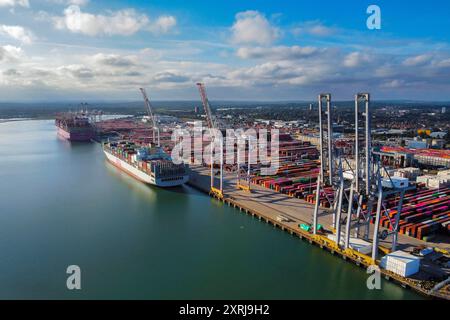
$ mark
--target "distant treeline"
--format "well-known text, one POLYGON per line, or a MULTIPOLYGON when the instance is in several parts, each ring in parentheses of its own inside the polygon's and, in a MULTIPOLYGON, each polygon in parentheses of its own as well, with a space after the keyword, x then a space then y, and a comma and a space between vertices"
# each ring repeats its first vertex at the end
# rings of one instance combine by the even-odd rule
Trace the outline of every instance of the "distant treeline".
MULTIPOLYGON (((59 102, 13 103, 0 103, 0 118, 52 118, 59 112, 75 111, 83 109, 94 110, 101 110, 106 113, 117 114, 133 114, 137 115, 146 113, 143 102, 139 101, 132 102, 93 102, 85 104, 72 102, 59 102)), ((282 112, 284 118, 290 114, 285 114, 286 110, 298 109, 300 111, 308 109, 311 103, 315 109, 318 103, 314 101, 293 101, 275 102, 243 101, 211 101, 213 111, 220 113, 217 109, 235 109, 235 113, 239 113, 239 109, 257 109, 251 111, 267 115, 277 115, 282 112)), ((158 114, 183 115, 193 113, 195 107, 198 107, 199 112, 203 114, 203 109, 200 101, 154 101, 152 104, 158 114)), ((387 106, 402 109, 413 108, 422 109, 429 109, 438 108, 446 106, 450 109, 450 103, 440 102, 386 101, 374 101, 371 106, 374 109, 383 108, 387 106)), ((337 101, 332 104, 342 111, 346 110, 350 113, 354 106, 354 101, 337 101)))

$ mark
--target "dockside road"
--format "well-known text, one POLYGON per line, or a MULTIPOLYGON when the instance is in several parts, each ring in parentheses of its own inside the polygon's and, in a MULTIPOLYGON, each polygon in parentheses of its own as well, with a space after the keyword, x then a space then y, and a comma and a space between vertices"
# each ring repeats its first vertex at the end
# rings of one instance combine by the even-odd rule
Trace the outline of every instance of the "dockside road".
MULTIPOLYGON (((304 223, 311 224, 314 209, 313 205, 301 199, 293 198, 270 189, 265 188, 258 185, 251 184, 252 192, 250 192, 236 189, 236 177, 232 174, 224 172, 224 196, 245 207, 253 209, 265 217, 275 220, 281 215, 292 220, 291 222, 282 222, 291 227, 298 228, 298 225, 304 223)), ((210 191, 210 172, 208 168, 199 166, 192 165, 191 170, 190 185, 207 193, 210 191)), ((446 250, 450 250, 450 244, 446 243, 428 243, 421 240, 403 235, 399 235, 399 240, 398 249, 409 251, 414 247, 421 245, 432 246, 446 250)), ((329 230, 332 230, 332 215, 328 214, 320 218, 319 223, 329 230)), ((380 245, 390 249, 391 247, 391 238, 385 240, 381 240, 380 245)), ((216 176, 214 185, 218 188, 219 180, 216 176)), ((371 225, 370 235, 373 231, 371 225)))
MULTIPOLYGON (((338 249, 336 252, 324 243, 317 243, 311 236, 299 228, 300 224, 311 224, 314 209, 314 205, 300 199, 294 198, 260 186, 251 184, 251 192, 236 189, 236 178, 233 174, 224 172, 224 197, 220 200, 263 221, 273 225, 327 249, 334 253, 341 254, 343 258, 353 261, 358 265, 365 265, 365 262, 357 257, 347 254, 338 249)), ((393 280, 405 287, 410 287, 424 295, 437 297, 445 299, 450 299, 447 289, 440 289, 444 294, 436 292, 432 294, 420 286, 421 281, 428 279, 431 274, 450 278, 450 268, 444 268, 438 267, 432 263, 423 263, 421 272, 412 279, 407 279, 383 270, 385 277, 393 280)), ((210 194, 210 169, 206 167, 191 165, 189 185, 206 193, 210 194)), ((397 250, 411 251, 415 247, 421 245, 430 246, 450 251, 450 243, 429 243, 399 234, 397 250)), ((329 232, 333 231, 332 220, 332 214, 330 213, 320 217, 319 223, 329 232)), ((385 240, 380 240, 380 246, 391 250, 391 237, 385 240)), ((219 178, 215 177, 215 187, 219 188, 219 178)), ((370 225, 370 238, 373 233, 373 225, 370 225)), ((322 213, 327 209, 321 209, 322 213)))

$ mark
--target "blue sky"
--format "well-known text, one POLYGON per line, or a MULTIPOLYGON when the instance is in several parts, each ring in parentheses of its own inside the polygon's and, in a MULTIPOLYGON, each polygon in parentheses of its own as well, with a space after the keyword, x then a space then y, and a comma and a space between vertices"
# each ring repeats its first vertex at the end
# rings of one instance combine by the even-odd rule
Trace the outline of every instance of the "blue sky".
POLYGON ((137 87, 145 86, 153 99, 164 100, 198 99, 194 82, 201 81, 206 82, 211 99, 242 100, 311 100, 321 92, 331 92, 336 99, 350 99, 357 91, 369 91, 377 99, 450 100, 450 2, 442 0, 418 1, 362 1, 294 1, 244 0, 213 1, 149 0, 143 1, 97 0, 0 0, 0 93, 2 101, 91 100, 134 100, 139 98, 137 87), (366 25, 367 6, 377 4, 381 10, 381 30, 369 30, 366 25))

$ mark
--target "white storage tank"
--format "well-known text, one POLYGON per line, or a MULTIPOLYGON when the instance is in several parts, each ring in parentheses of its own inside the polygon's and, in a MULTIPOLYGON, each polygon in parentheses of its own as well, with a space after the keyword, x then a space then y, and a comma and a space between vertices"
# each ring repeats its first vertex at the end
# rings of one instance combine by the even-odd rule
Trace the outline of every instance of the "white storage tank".
POLYGON ((419 272, 420 266, 420 258, 403 251, 397 251, 384 256, 381 260, 380 267, 387 270, 404 277, 409 277, 419 272))

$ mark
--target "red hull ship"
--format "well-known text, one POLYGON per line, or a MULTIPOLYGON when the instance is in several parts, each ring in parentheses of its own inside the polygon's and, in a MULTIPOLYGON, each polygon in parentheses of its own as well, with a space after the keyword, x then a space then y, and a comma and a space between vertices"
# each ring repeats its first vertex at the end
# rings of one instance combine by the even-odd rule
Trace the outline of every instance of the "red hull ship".
POLYGON ((90 121, 89 117, 84 113, 65 113, 57 116, 55 120, 55 124, 57 128, 58 135, 67 140, 77 142, 89 142, 95 138, 95 131, 93 126, 90 121))

